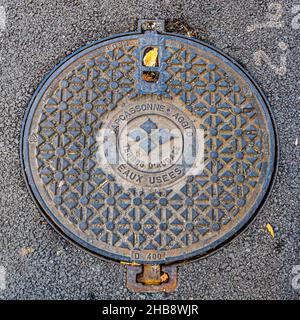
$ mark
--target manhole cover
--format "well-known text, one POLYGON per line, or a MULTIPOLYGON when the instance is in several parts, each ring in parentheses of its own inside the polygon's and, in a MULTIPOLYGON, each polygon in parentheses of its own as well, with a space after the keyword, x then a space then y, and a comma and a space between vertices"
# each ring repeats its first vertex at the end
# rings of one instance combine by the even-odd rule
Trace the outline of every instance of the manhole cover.
POLYGON ((113 260, 146 264, 165 264, 201 256, 216 248, 231 238, 248 223, 259 208, 268 191, 275 167, 276 142, 272 122, 265 99, 255 84, 236 62, 203 42, 164 32, 162 22, 149 23, 151 30, 143 30, 95 42, 71 55, 53 70, 37 90, 31 102, 25 121, 22 138, 22 156, 28 185, 36 201, 51 223, 69 239, 93 253, 113 260))

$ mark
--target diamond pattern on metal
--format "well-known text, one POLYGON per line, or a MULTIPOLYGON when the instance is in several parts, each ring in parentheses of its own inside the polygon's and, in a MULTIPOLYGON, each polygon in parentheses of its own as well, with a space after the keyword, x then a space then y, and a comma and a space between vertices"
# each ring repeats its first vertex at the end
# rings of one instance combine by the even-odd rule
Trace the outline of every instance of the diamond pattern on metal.
MULTIPOLYGON (((27 180, 35 198, 53 224, 72 240, 94 253, 111 259, 149 263, 163 263, 182 260, 203 255, 226 241, 239 231, 254 215, 266 194, 274 171, 275 151, 275 139, 271 120, 264 98, 251 80, 237 65, 217 51, 200 42, 173 35, 168 35, 152 33, 126 35, 98 42, 74 54, 52 72, 37 91, 32 101, 24 124, 22 154, 27 180), (168 101, 178 107, 191 119, 197 119, 205 133, 205 154, 206 166, 201 174, 187 177, 180 190, 169 188, 153 192, 136 188, 127 188, 112 174, 104 171, 97 162, 97 133, 109 113, 122 108, 128 102, 142 103, 146 97, 162 103, 168 101), (148 46, 159 46, 159 66, 149 68, 161 74, 157 83, 146 83, 141 76, 143 51, 148 46)), ((128 135, 133 139, 140 140, 148 152, 171 137, 161 132, 155 141, 147 138, 149 129, 156 129, 158 125, 150 119, 128 135)))

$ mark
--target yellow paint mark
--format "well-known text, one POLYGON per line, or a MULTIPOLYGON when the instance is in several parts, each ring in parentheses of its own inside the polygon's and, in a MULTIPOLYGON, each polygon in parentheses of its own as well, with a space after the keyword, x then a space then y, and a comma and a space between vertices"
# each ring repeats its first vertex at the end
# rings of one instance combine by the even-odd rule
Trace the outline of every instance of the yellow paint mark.
POLYGON ((267 230, 274 239, 275 235, 275 234, 273 226, 269 223, 266 225, 267 230))
POLYGON ((145 66, 150 67, 155 67, 157 63, 158 52, 158 48, 154 48, 152 49, 146 53, 143 59, 143 62, 145 66))

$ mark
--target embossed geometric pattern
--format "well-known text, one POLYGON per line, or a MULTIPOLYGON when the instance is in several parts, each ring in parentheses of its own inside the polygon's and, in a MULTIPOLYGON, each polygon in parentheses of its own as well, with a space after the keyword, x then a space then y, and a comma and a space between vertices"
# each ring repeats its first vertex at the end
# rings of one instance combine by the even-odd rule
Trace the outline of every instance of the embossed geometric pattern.
MULTIPOLYGON (((185 46, 180 39, 175 40, 162 35, 158 36, 165 41, 162 56, 165 62, 164 73, 165 85, 162 94, 168 93, 169 100, 178 105, 191 117, 201 118, 201 127, 205 133, 205 155, 206 165, 203 171, 195 176, 188 177, 185 184, 179 191, 167 190, 148 192, 134 188, 126 189, 116 181, 115 177, 102 170, 97 161, 97 132, 101 127, 104 115, 116 108, 121 108, 123 100, 142 99, 149 92, 136 89, 141 79, 137 79, 139 47, 138 38, 145 35, 139 35, 133 40, 118 44, 113 48, 104 45, 90 54, 78 59, 57 77, 57 81, 47 87, 42 99, 37 102, 34 121, 30 124, 29 135, 35 134, 37 138, 29 144, 30 164, 38 190, 54 216, 74 234, 92 246, 92 251, 102 250, 105 256, 109 251, 130 261, 131 251, 159 250, 175 260, 202 249, 220 239, 239 224, 256 204, 258 197, 263 191, 263 182, 270 169, 270 135, 265 114, 260 101, 241 75, 210 51, 206 52, 196 45, 185 46)), ((157 126, 149 119, 142 129, 147 132, 157 126)), ((140 139, 140 127, 137 132, 131 132, 131 138, 140 139)), ((154 99, 159 99, 159 93, 154 93, 154 99)), ((154 147, 147 145, 148 150, 154 147)))

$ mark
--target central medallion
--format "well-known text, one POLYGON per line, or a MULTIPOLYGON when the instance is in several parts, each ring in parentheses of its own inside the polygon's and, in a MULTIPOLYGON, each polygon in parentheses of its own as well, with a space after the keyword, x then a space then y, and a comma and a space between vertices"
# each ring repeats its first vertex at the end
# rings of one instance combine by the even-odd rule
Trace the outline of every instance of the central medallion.
POLYGON ((198 122, 177 106, 166 102, 148 99, 129 103, 124 103, 115 109, 104 121, 103 125, 98 134, 98 160, 101 167, 111 172, 123 187, 138 187, 143 189, 175 186, 180 187, 180 181, 184 181, 194 168, 199 170, 203 159, 203 135, 198 122))

